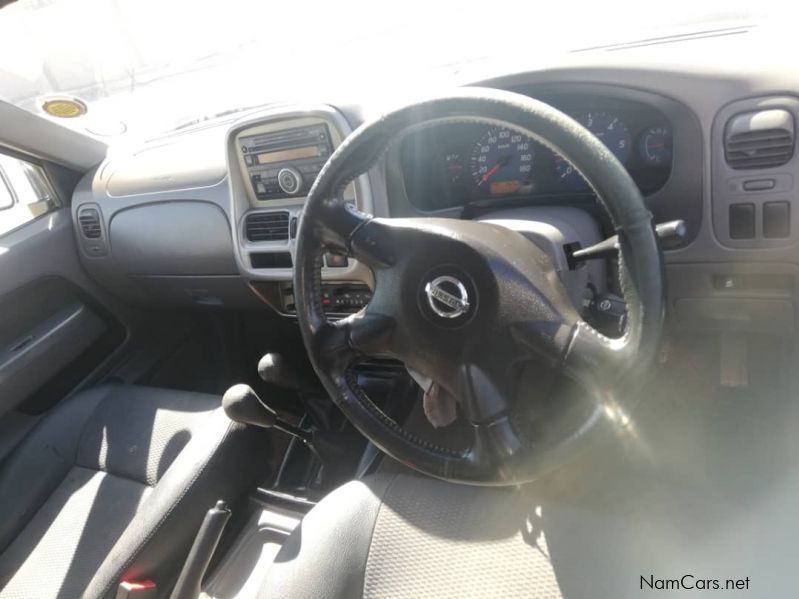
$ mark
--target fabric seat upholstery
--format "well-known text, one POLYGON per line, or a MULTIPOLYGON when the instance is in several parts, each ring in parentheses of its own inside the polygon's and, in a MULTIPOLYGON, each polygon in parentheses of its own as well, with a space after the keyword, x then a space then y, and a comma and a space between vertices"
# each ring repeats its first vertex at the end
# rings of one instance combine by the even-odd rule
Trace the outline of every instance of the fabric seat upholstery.
POLYGON ((174 581, 205 512, 219 499, 232 502, 264 473, 266 436, 260 431, 231 422, 222 411, 220 397, 170 390, 108 384, 73 396, 47 415, 0 468, 0 598, 41 598, 114 597, 120 580, 155 580, 163 595, 174 581))
POLYGON ((504 598, 558 599, 562 596, 543 541, 536 533, 535 516, 528 496, 514 491, 454 485, 424 477, 401 475, 381 475, 373 478, 348 483, 330 494, 311 510, 286 541, 265 576, 259 599, 447 598, 504 598))

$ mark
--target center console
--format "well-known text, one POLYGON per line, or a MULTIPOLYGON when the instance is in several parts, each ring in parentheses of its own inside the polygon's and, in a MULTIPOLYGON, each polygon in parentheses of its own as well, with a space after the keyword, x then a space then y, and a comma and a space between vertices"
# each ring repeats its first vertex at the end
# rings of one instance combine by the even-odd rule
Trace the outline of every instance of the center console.
MULTIPOLYGON (((227 154, 237 263, 240 271, 258 297, 278 312, 287 316, 294 316, 292 280, 295 249, 300 218, 310 189, 322 168, 336 148, 352 130, 341 113, 328 106, 314 106, 307 109, 279 110, 259 113, 235 124, 228 132, 227 154)), ((357 311, 368 301, 372 276, 369 270, 350 257, 329 253, 323 258, 322 277, 325 282, 326 308, 332 316, 340 316, 357 311)), ((366 175, 361 175, 343 190, 341 200, 353 204, 362 211, 373 212, 372 200, 366 175)))
MULTIPOLYGON (((298 225, 309 190, 327 160, 350 131, 349 125, 340 113, 329 107, 320 106, 299 111, 262 114, 235 125, 228 134, 228 163, 237 241, 235 245, 240 270, 247 277, 250 287, 261 300, 282 315, 292 317, 296 315, 292 280, 294 257, 298 225)), ((338 254, 328 253, 323 258, 323 302, 326 313, 334 319, 359 311, 371 298, 371 272, 351 258, 338 254)), ((345 187, 341 200, 355 204, 362 211, 373 212, 367 176, 361 176, 345 187)))

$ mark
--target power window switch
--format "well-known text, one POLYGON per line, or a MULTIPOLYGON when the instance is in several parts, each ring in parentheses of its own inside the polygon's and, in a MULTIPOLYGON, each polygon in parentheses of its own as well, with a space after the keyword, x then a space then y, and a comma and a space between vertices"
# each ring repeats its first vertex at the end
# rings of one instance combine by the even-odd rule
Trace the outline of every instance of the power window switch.
POLYGON ((755 205, 747 202, 729 205, 729 236, 733 239, 750 239, 755 237, 755 205))
POLYGON ((786 201, 780 201, 778 202, 766 202, 763 206, 763 235, 767 238, 786 238, 790 236, 790 204, 786 201))

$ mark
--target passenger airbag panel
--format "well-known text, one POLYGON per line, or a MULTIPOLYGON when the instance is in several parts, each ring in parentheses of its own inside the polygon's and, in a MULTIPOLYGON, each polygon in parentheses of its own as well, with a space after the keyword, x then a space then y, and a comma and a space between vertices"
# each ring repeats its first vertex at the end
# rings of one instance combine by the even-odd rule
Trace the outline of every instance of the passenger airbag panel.
POLYGON ((136 206, 119 212, 113 218, 110 225, 110 243, 113 256, 118 265, 128 274, 145 275, 217 275, 238 274, 236 266, 229 222, 221 209, 212 203, 196 201, 174 201, 136 206))

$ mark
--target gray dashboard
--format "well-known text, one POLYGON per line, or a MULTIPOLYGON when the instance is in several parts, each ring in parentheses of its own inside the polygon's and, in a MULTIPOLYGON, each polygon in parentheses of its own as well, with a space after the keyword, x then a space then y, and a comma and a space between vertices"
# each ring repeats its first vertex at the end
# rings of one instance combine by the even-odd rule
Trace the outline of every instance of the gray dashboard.
MULTIPOLYGON (((536 97, 558 92, 648 103, 667 115, 674 128, 674 164, 668 183, 646 199, 657 221, 685 218, 691 232, 684 246, 665 252, 669 310, 676 321, 694 327, 733 322, 742 327, 793 331, 799 270, 799 211, 794 208, 799 159, 795 152, 787 163, 742 171, 729 168, 725 159, 725 131, 732 116, 772 108, 787 111, 795 124, 799 118, 799 72, 760 65, 734 67, 713 64, 700 52, 704 44, 733 46, 730 40, 711 39, 615 53, 594 53, 570 57, 568 64, 474 82, 478 84, 517 91, 536 97), (786 210, 789 226, 781 237, 765 235, 763 210, 776 203, 786 210), (753 217, 751 235, 743 239, 730 234, 731 205, 746 204, 753 217), (743 189, 744 182, 775 180, 773 188, 743 189)), ((265 268, 254 267, 251 254, 293 253, 294 240, 251 242, 242 229, 249 214, 283 210, 293 219, 302 211, 304 195, 261 203, 254 195, 242 165, 238 142, 242 133, 284 128, 307 122, 326 123, 335 147, 358 124, 392 106, 389 100, 368 105, 339 101, 335 105, 281 106, 166 136, 129 152, 116 152, 84 177, 74 194, 72 208, 82 259, 88 271, 104 285, 129 299, 237 307, 275 304, 272 287, 290 284, 291 268, 284 262, 265 268), (86 239, 80 224, 88 211, 95 210, 102 233, 100 239, 86 239)), ((399 162, 390 154, 353 184, 344 197, 365 210, 383 216, 415 216, 424 214, 409 201, 402 184, 399 162)), ((370 273, 351 260, 345 267, 323 269, 325 279, 370 283, 370 273)), ((442 212, 459 218, 463 211, 456 207, 442 212)))
MULTIPOLYGON (((280 240, 252 241, 245 235, 245 223, 250 215, 280 213, 296 220, 302 211, 305 195, 258 202, 240 166, 239 137, 255 131, 296 127, 311 123, 324 123, 329 130, 335 148, 352 129, 339 111, 323 105, 283 107, 252 113, 243 118, 182 133, 150 143, 131 152, 115 153, 83 178, 73 196, 72 210, 85 266, 102 283, 129 299, 144 301, 164 301, 212 306, 248 307, 260 305, 259 283, 291 281, 291 264, 258 268, 252 256, 277 255, 294 256, 295 237, 280 240), (80 224, 92 217, 99 220, 100 235, 89 239, 80 224)), ((363 175, 346 189, 343 197, 365 211, 374 210, 367 177, 363 175)), ((351 260, 346 266, 323 268, 323 277, 341 280, 370 282, 370 273, 351 260)))

